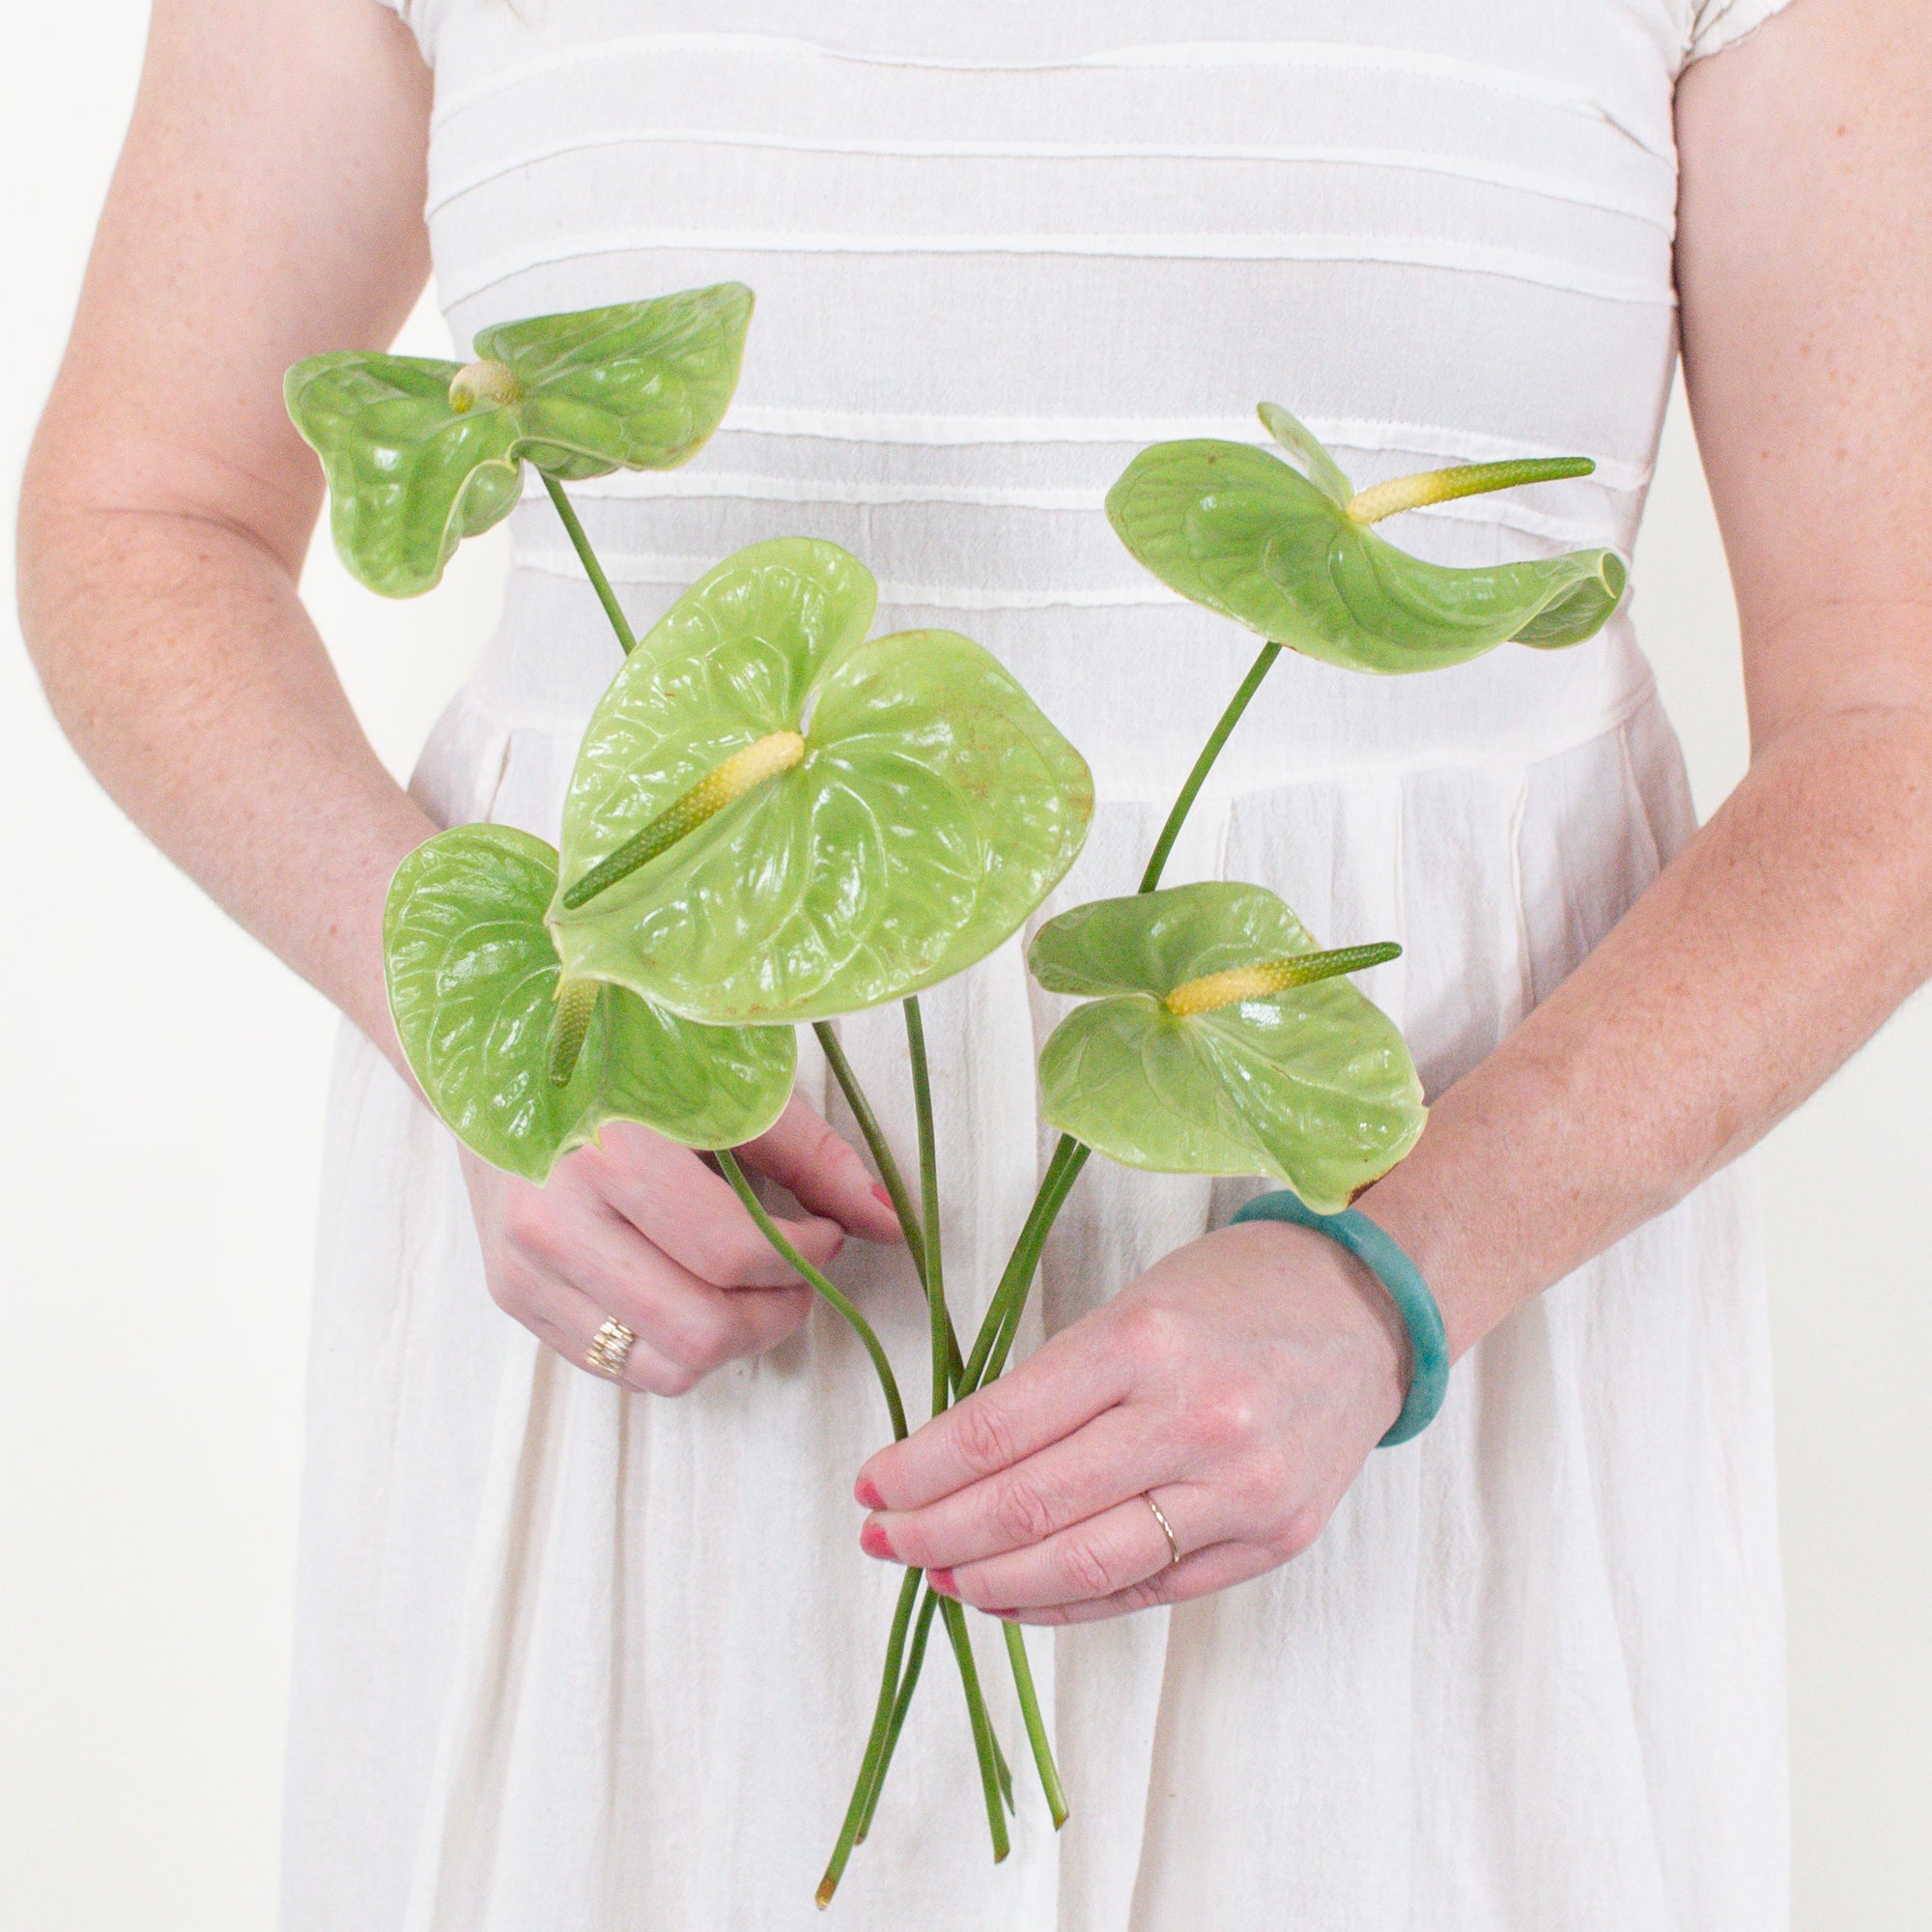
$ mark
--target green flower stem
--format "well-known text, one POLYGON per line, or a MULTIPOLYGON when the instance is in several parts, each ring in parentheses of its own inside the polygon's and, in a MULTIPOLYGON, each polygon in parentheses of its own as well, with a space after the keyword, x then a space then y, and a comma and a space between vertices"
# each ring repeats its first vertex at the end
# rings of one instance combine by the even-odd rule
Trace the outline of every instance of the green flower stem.
POLYGON ((1137 890, 1142 893, 1151 893, 1157 886, 1175 841, 1201 788, 1219 754, 1283 646, 1271 640, 1264 644, 1214 728, 1181 788, 1158 837, 1137 890))
POLYGON ((923 1572, 906 1570, 895 1612, 875 1714, 858 1777, 836 1846, 816 1892, 816 1902, 821 1911, 829 1905, 863 1826, 869 1814, 869 1802, 879 1776, 886 1741, 898 1701, 900 1669, 914 1605, 923 1572))
POLYGON ((1004 1624, 1004 1634, 1014 1683, 1037 1768, 1056 1831, 1066 1823, 1068 1811, 1040 1708, 1026 1651, 1022 1627, 1016 1623, 1004 1624))
MULTIPOLYGON (((921 1605, 884 1747, 874 1767, 873 1777, 855 1843, 863 1845, 868 1833, 887 1771, 905 1723, 926 1651, 934 1614, 946 1601, 928 1587, 921 1605)), ((1013 1804, 1011 1774, 1004 1754, 989 1725, 988 1734, 994 1769, 1005 1804, 1010 1809, 1013 1804)))
POLYGON ((982 1384, 987 1360, 1007 1319, 1013 1291, 1011 1284, 1056 1187, 1060 1173, 1076 1142, 1063 1134, 1054 1151, 1000 1282, 987 1308, 964 1371, 963 1387, 968 1392, 982 1384))
POLYGON ((865 1804, 855 1843, 863 1843, 869 1831, 885 1776, 908 1714, 913 1694, 922 1669, 933 1618, 942 1599, 928 1587, 922 1601, 882 1750, 874 1767, 871 1785, 865 1804))
MULTIPOLYGON (((1064 1134, 1053 1153, 1006 1270, 985 1314, 959 1389, 963 1395, 997 1378, 1005 1366, 1049 1233, 1092 1150, 1064 1134)), ((1156 840, 1138 889, 1143 894, 1155 890, 1181 827, 1211 768, 1283 646, 1266 641, 1216 724, 1179 793, 1156 840)), ((1018 1626, 1009 1625, 1005 1635, 1028 1735, 1056 1829, 1065 1823, 1067 1809, 1018 1626)), ((982 1723, 991 1737, 981 1699, 974 1710, 976 1686, 959 1605, 948 1600, 945 1607, 974 1718, 977 1746, 982 1723)), ((908 1702, 917 1668, 909 1667, 877 1774, 881 1780, 908 1702)), ((997 1859, 1005 1855, 1005 1830, 989 1781, 988 1803, 997 1859)), ((981 1750, 982 1778, 987 1775, 987 1757, 981 1750)), ((930 1611, 931 1592, 921 1615, 930 1611)), ((916 1082, 923 1069, 916 1061, 916 1082)))
POLYGON ((873 1329, 847 1296, 808 1262, 782 1235, 756 1195, 731 1151, 720 1150, 716 1155, 721 1169, 771 1246, 835 1308, 854 1330, 872 1360, 891 1414, 895 1439, 903 1439, 908 1433, 904 1407, 891 1363, 873 1329))
POLYGON ((969 1393, 1000 1376, 1017 1333, 1018 1322, 1039 1264, 1046 1239, 1092 1150, 1069 1136, 1064 1136, 1029 1223, 1002 1279, 974 1348, 980 1366, 976 1378, 973 1360, 969 1359, 967 1384, 969 1393))
MULTIPOLYGON (((923 1290, 925 1279, 923 1233, 909 1191, 876 1117, 830 1022, 818 1021, 812 1025, 828 1063, 870 1151, 900 1226, 910 1255, 923 1290)), ((964 1376, 957 1337, 948 1314, 948 1344, 952 1376, 955 1388, 964 1376)))
POLYGON ((830 1021, 811 1023, 828 1064, 867 1146, 897 1218, 911 1257, 923 1286, 924 1272, 923 1236, 910 1193, 878 1122, 830 1021))
MULTIPOLYGON (((1052 1224, 1091 1150, 1064 1134, 1038 1186, 1034 1204, 999 1287, 987 1310, 967 1363, 964 1389, 976 1389, 1000 1373, 1017 1331, 1018 1318, 1052 1224)), ((1215 761, 1283 647, 1271 639, 1264 645, 1214 727, 1181 787, 1158 836, 1137 889, 1142 895, 1155 891, 1179 832, 1215 761)))
MULTIPOLYGON (((969 1392, 999 1374, 1016 1334, 1018 1318, 1051 1226, 1091 1150, 1064 1134, 1043 1177, 1005 1274, 987 1310, 967 1365, 965 1386, 969 1392)), ((1283 647, 1272 640, 1265 642, 1213 729, 1170 810, 1137 889, 1142 895, 1155 891, 1174 844, 1193 804, 1219 754, 1283 647)))
MULTIPOLYGON (((925 1226, 934 1230, 929 1243, 875 1115, 835 1033, 826 1022, 814 1026, 831 1068, 872 1152, 927 1293, 933 1322, 933 1413, 941 1413, 963 1372, 955 1334, 944 1301, 938 1236, 937 1170, 928 1066, 918 1002, 907 1000, 905 1014, 918 1114, 925 1226)), ((928 1590, 903 1676, 900 1671, 913 1598, 922 1573, 908 1570, 895 1618, 872 1730, 841 1832, 816 1895, 821 1909, 831 1900, 854 1846, 863 1841, 922 1666, 933 1609, 941 1601, 928 1590)), ((997 1786, 1011 1804, 1011 1774, 989 1725, 971 1652, 954 1644, 983 1773, 989 1747, 997 1786)), ((781 1254, 788 1247, 748 1197, 747 1206, 781 1254)), ((891 1373, 874 1340, 867 1341, 884 1384, 891 1373)), ((895 1385, 887 1398, 895 1408, 895 1435, 906 1433, 895 1385)), ((792 1252, 786 1258, 821 1286, 792 1252)))
POLYGON ((597 559, 582 526, 560 483, 547 472, 543 472, 544 483, 626 656, 635 649, 637 640, 606 575, 597 559))
MULTIPOLYGON (((820 1905, 828 1901, 853 1845, 865 1841, 923 1667, 933 1613, 943 1606, 968 1703, 997 1861, 1008 1854, 1001 1792, 1010 1804, 1010 1779, 985 1710, 961 1607, 926 1588, 882 1732, 878 1713, 841 1838, 820 1891, 820 1905)), ((963 1372, 953 1365, 950 1379, 957 1393, 966 1393, 1000 1375, 1012 1346, 1021 1313, 1050 1230, 1091 1151, 1070 1136, 1061 1136, 963 1372)), ((1155 890, 1179 831, 1213 764, 1282 647, 1266 642, 1219 721, 1167 816, 1139 886, 1143 893, 1155 890)), ((816 1029, 829 1063, 867 1139, 918 1264, 928 1255, 910 1196, 836 1037, 821 1023, 816 1029)), ((930 1306, 944 1311, 943 1292, 934 1295, 938 1278, 936 1180, 928 1070, 917 1003, 908 999, 905 1011, 920 1119, 924 1224, 935 1233, 930 1266, 921 1266, 930 1306)), ((1004 1634, 1029 1740, 1057 1830, 1068 1812, 1019 1627, 1009 1625, 1004 1634)), ((885 1681, 896 1673, 903 1625, 896 1615, 885 1681)), ((781 1254, 788 1251, 753 1199, 747 1202, 781 1254)), ((939 1344, 935 1335, 935 1414, 942 1406, 939 1344)), ((884 1379, 891 1375, 873 1337, 869 1344, 884 1379)), ((908 1607, 915 1572, 909 1573, 899 1605, 908 1607)), ((871 1332, 851 1310, 864 1341, 871 1332)), ((902 1414, 895 1404, 895 1433, 903 1434, 902 1414)), ((743 1197, 750 1193, 740 1174, 734 1181, 743 1197)))
POLYGON ((944 1292, 935 1130, 929 1073, 921 1010, 916 995, 902 1001, 917 1116, 922 1192, 922 1222, 923 1230, 923 1280, 927 1295, 932 1357, 932 1415, 942 1414, 951 1398, 952 1351, 947 1346, 951 1323, 944 1292))
POLYGON ((956 1600, 947 1598, 941 1600, 941 1613, 959 1666, 980 1764, 995 1863, 1007 1858, 1009 1849, 997 1745, 981 1692, 962 1607, 956 1600))

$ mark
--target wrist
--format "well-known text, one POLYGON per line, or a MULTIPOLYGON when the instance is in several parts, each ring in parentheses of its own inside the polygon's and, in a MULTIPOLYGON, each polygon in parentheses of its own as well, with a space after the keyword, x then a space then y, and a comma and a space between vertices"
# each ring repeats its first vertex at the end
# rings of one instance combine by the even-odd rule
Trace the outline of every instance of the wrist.
POLYGON ((1379 1436, 1402 1410, 1414 1368, 1408 1333, 1398 1307, 1373 1269, 1344 1247, 1312 1228, 1279 1221, 1259 1219, 1234 1224, 1213 1238, 1238 1245, 1235 1259, 1244 1275, 1269 1283, 1297 1309, 1320 1308, 1327 1313, 1327 1325, 1343 1327, 1360 1348, 1355 1372, 1376 1406, 1376 1436, 1379 1436))
POLYGON ((1509 1264, 1515 1249, 1515 1208, 1466 1177, 1451 1177, 1430 1163, 1408 1172, 1406 1162, 1356 1198, 1352 1206, 1385 1231, 1412 1260, 1435 1294, 1442 1321, 1452 1364, 1517 1310, 1543 1284, 1519 1285, 1509 1264))
POLYGON ((1439 1307, 1428 1284, 1409 1256, 1385 1229, 1359 1210, 1321 1211, 1309 1207, 1293 1189, 1282 1188, 1257 1197, 1236 1212, 1236 1224, 1274 1220, 1309 1229, 1346 1251, 1372 1273, 1398 1313, 1408 1341, 1409 1375, 1399 1412, 1380 1440, 1383 1447, 1408 1442, 1434 1420, 1446 1395, 1450 1364, 1448 1343, 1439 1307))

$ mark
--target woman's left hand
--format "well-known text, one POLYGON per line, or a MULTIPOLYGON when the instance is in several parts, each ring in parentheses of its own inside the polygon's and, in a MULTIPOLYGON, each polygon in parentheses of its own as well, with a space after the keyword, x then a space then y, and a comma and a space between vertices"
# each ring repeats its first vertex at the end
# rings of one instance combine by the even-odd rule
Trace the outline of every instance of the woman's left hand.
POLYGON ((1028 1624, 1082 1622, 1205 1595, 1272 1569, 1307 1548, 1403 1405, 1409 1362, 1401 1320, 1375 1277, 1338 1246, 1309 1230, 1263 1221, 1223 1229, 1174 1252, 1111 1301, 1050 1340, 1023 1365, 867 1462, 854 1492, 870 1511, 860 1540, 868 1554, 927 1570, 936 1590, 1028 1624), (1175 1557, 1149 1495, 1171 1526, 1180 1558, 1175 1557))

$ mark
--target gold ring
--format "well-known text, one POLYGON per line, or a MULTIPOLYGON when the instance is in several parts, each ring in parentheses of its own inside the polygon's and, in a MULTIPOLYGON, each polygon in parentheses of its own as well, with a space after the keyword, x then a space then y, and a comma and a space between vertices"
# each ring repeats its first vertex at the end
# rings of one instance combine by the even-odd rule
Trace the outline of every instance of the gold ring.
POLYGON ((1180 1562, 1181 1552, 1174 1530, 1167 1518, 1150 1492, 1144 1492, 1142 1498, 1151 1510, 1166 1540, 1171 1552, 1170 1567, 1180 1562))
POLYGON ((589 1345, 585 1358, 586 1366, 591 1370, 614 1379, 621 1378, 629 1352, 637 1341, 636 1332, 612 1317, 605 1320, 589 1345))

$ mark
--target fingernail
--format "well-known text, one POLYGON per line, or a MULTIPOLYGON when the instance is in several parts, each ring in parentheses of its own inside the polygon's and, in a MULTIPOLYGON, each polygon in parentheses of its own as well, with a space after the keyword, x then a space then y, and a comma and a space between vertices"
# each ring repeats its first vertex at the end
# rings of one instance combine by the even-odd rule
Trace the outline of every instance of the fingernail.
POLYGON ((952 1572, 950 1568, 926 1571, 927 1582, 934 1591, 948 1598, 956 1599, 958 1594, 952 1572))
POLYGON ((856 1501, 868 1510, 883 1510, 888 1505, 872 1480, 862 1474, 855 1484, 853 1492, 856 1501))
POLYGON ((860 1540, 862 1549, 869 1556, 886 1561, 895 1560, 895 1553, 886 1533, 876 1521, 868 1520, 862 1529, 860 1540))
POLYGON ((894 1206, 890 1191, 881 1183, 875 1182, 872 1186, 872 1192, 875 1198, 884 1206, 890 1208, 894 1206))

